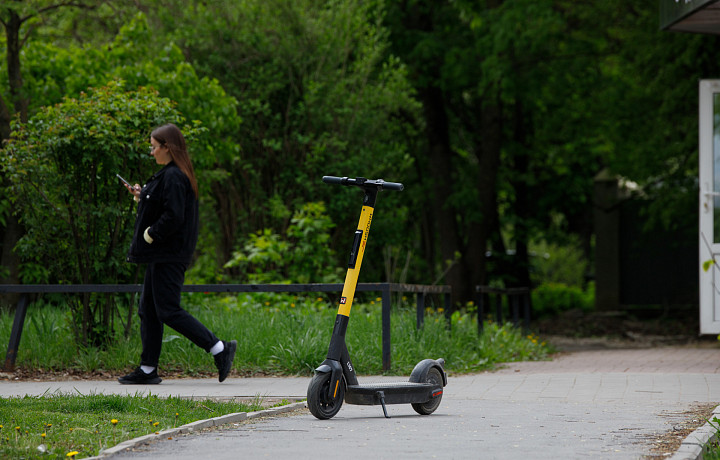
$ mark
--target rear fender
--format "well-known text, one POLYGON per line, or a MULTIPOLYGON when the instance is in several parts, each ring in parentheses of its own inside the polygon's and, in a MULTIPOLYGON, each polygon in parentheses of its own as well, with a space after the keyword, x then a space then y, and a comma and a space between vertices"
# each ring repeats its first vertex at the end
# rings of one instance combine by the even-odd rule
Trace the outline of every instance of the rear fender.
POLYGON ((414 368, 409 379, 410 382, 421 383, 426 381, 430 369, 435 368, 440 372, 443 380, 443 387, 447 385, 447 376, 444 367, 445 361, 441 358, 436 360, 430 359, 426 359, 418 363, 414 368))

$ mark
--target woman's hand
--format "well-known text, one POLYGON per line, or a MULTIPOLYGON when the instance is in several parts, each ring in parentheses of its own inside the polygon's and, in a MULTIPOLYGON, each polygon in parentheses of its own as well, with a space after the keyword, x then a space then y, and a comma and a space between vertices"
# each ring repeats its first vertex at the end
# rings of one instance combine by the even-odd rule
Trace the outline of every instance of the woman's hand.
POLYGON ((134 186, 125 185, 127 190, 134 196, 134 201, 139 201, 140 197, 141 188, 139 184, 135 184, 134 186))

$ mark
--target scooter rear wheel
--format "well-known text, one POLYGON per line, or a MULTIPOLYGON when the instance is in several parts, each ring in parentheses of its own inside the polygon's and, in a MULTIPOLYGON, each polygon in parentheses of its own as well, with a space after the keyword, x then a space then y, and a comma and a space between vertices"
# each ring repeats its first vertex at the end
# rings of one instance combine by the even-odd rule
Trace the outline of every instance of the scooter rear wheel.
POLYGON ((340 409, 344 400, 345 388, 341 381, 338 387, 336 397, 331 399, 330 395, 330 389, 331 373, 320 373, 314 375, 308 387, 307 396, 308 407, 311 413, 317 418, 322 420, 329 419, 336 415, 340 409))
MULTIPOLYGON (((421 415, 427 415, 431 414, 439 407, 442 397, 442 393, 432 398, 428 401, 424 403, 412 403, 411 405, 416 412, 421 415)), ((443 379, 441 373, 437 368, 433 367, 428 372, 427 378, 425 379, 425 383, 430 383, 443 387, 443 379)))

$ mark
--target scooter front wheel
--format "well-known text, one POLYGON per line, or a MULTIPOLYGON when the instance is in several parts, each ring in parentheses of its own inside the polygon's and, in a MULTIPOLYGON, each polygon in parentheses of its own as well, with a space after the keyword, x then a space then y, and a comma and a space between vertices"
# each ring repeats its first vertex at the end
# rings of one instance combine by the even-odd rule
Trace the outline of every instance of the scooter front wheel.
MULTIPOLYGON (((433 413, 439 406, 442 398, 442 394, 440 394, 432 398, 428 401, 424 403, 412 403, 411 405, 416 412, 421 415, 428 415, 433 413)), ((443 379, 441 373, 437 368, 434 367, 429 370, 424 383, 431 383, 442 388, 443 384, 443 379)))
POLYGON ((314 375, 308 387, 307 394, 307 402, 310 412, 317 418, 322 420, 329 419, 336 415, 343 404, 345 391, 344 385, 340 382, 337 386, 334 398, 330 396, 330 389, 331 373, 318 373, 314 375))

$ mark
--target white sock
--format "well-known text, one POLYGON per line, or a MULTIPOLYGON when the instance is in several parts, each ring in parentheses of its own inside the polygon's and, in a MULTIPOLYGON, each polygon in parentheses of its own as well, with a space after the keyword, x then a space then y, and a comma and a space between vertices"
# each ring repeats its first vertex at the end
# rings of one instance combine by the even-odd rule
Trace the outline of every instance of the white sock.
POLYGON ((156 368, 154 367, 149 366, 145 365, 141 365, 140 368, 144 373, 149 374, 153 372, 156 368))
POLYGON ((210 353, 214 356, 224 351, 224 345, 222 341, 218 341, 210 350, 210 353))

